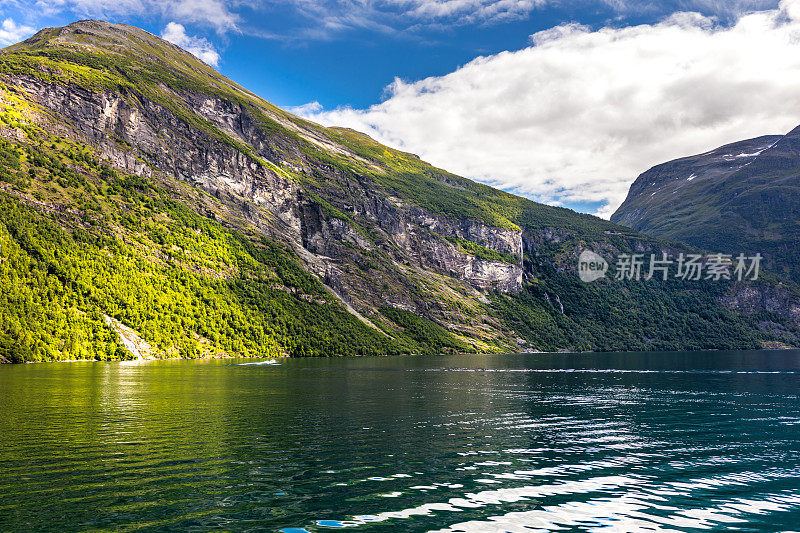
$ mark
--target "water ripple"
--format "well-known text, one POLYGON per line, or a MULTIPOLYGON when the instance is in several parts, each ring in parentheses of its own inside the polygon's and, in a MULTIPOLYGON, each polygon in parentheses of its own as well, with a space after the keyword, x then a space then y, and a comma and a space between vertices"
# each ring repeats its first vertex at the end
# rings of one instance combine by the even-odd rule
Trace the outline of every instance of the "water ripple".
POLYGON ((729 356, 724 365, 687 353, 674 368, 630 368, 653 360, 647 353, 634 361, 628 354, 612 368, 584 368, 609 356, 566 356, 543 363, 540 356, 285 361, 266 372, 266 362, 157 362, 135 365, 86 364, 0 368, 0 530, 99 531, 109 530, 274 531, 309 533, 341 528, 372 531, 702 531, 706 530, 789 531, 800 523, 800 353, 754 367, 749 358, 729 356))

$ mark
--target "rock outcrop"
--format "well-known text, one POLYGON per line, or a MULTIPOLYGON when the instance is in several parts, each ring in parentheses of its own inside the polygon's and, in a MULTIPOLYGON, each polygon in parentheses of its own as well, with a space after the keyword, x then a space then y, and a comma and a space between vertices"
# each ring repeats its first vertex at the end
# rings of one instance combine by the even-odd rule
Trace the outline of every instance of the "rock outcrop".
MULTIPOLYGON (((230 209, 261 223, 265 228, 314 254, 334 270, 347 244, 369 252, 377 246, 358 230, 356 219, 365 219, 386 234, 387 240, 403 253, 397 259, 412 262, 423 268, 466 281, 478 290, 519 291, 522 285, 522 232, 493 227, 475 220, 450 218, 398 201, 391 201, 369 186, 363 188, 363 198, 358 205, 340 204, 334 214, 318 200, 302 193, 302 188, 278 165, 280 142, 276 143, 256 125, 256 120, 241 106, 219 98, 201 98, 194 94, 172 96, 183 99, 233 140, 255 149, 251 157, 235 146, 188 124, 173 112, 154 101, 131 98, 123 93, 94 91, 71 85, 50 84, 34 78, 20 77, 19 86, 33 102, 69 121, 70 128, 59 128, 64 135, 80 136, 79 140, 99 147, 102 156, 120 170, 147 176, 158 172, 200 187, 227 203, 230 209), (447 237, 462 239, 516 258, 516 264, 478 258, 448 241, 447 237), (279 228, 270 223, 280 221, 279 228)), ((342 286, 344 294, 354 293, 342 286)))

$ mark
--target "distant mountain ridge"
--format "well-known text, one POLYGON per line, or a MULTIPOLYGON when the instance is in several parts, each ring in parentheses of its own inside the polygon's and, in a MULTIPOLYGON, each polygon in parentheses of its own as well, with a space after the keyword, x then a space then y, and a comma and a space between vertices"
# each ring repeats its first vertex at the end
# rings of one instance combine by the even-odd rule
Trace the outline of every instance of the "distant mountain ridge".
POLYGON ((452 174, 349 129, 323 127, 282 110, 236 84, 185 51, 137 27, 90 20, 45 30, 0 52, 0 361, 131 358, 118 332, 119 328, 147 344, 149 356, 170 357, 353 355, 411 353, 752 348, 800 344, 800 292, 768 278, 754 284, 614 281, 608 277, 586 285, 577 276, 578 256, 592 249, 613 265, 618 253, 678 253, 690 250, 592 216, 539 204, 452 174))
POLYGON ((782 136, 765 136, 729 144, 702 154, 679 159, 656 166, 640 175, 632 185, 625 201, 611 217, 612 221, 654 236, 685 242, 699 247, 733 253, 763 254, 770 269, 800 282, 800 127, 782 136))

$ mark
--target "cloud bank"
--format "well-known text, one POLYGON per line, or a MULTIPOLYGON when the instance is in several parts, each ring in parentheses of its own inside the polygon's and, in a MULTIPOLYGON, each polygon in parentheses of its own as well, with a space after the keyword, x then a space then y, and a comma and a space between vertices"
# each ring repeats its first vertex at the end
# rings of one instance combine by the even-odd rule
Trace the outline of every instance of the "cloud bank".
MULTIPOLYGON (((659 17, 678 11, 697 11, 713 16, 726 23, 748 12, 775 8, 779 0, 541 0, 254 0, 251 5, 258 9, 287 8, 294 11, 306 20, 306 25, 286 29, 286 36, 303 39, 331 39, 350 30, 367 29, 379 32, 395 34, 402 32, 414 34, 428 30, 444 30, 459 26, 486 26, 535 17, 537 11, 553 8, 569 11, 583 10, 621 19, 634 16, 659 17)), ((281 32, 268 35, 278 39, 281 32)))
POLYGON ((360 130, 385 143, 412 152, 437 165, 469 177, 549 203, 604 202, 597 214, 608 217, 624 198, 631 180, 654 164, 703 151, 728 142, 769 133, 782 133, 800 124, 800 0, 783 0, 777 9, 742 15, 731 25, 721 25, 714 19, 688 12, 677 13, 657 24, 593 30, 576 24, 563 25, 531 36, 531 47, 478 58, 447 75, 410 82, 397 79, 387 89, 387 99, 367 109, 340 108, 326 111, 312 104, 301 109, 307 117, 325 124, 345 126, 360 130))
POLYGON ((169 22, 161 34, 162 38, 184 49, 206 63, 213 66, 217 66, 221 57, 209 41, 203 38, 187 35, 184 25, 174 22, 169 22))
POLYGON ((18 25, 12 18, 6 18, 0 27, 0 47, 4 47, 21 41, 32 35, 36 31, 34 27, 23 25, 18 25))

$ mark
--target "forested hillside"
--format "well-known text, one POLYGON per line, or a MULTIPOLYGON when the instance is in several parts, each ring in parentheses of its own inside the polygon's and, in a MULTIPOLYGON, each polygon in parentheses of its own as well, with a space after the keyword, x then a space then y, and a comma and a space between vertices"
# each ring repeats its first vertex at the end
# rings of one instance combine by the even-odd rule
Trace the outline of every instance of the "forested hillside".
POLYGON ((614 281, 613 260, 619 253, 687 252, 689 247, 657 240, 595 217, 537 203, 461 178, 348 129, 321 127, 279 109, 235 84, 182 50, 138 28, 96 21, 84 21, 45 31, 0 53, 0 357, 12 362, 69 359, 115 359, 136 357, 291 356, 465 352, 734 348, 800 344, 800 300, 795 289, 768 276, 757 283, 724 282, 614 281), (591 284, 578 281, 577 256, 587 248, 599 252, 613 265, 609 277, 591 284), (145 353, 128 347, 125 336, 135 336, 145 353))

